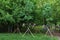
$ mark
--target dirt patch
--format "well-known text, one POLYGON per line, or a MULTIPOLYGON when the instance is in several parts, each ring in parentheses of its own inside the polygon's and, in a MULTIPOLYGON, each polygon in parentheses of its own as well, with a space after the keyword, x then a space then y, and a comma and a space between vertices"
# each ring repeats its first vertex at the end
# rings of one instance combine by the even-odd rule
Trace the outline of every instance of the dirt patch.
POLYGON ((60 33, 58 32, 54 32, 53 35, 55 36, 59 36, 60 38, 60 33))

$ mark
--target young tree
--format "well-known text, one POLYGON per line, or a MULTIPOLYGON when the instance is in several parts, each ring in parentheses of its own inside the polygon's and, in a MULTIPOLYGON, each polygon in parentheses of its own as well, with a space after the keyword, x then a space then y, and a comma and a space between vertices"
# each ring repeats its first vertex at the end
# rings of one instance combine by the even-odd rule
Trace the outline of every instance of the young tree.
MULTIPOLYGON (((23 23, 21 22, 29 22, 32 18, 33 20, 32 14, 31 14, 34 8, 32 7, 34 7, 34 3, 30 0, 0 0, 0 6, 1 4, 0 9, 0 16, 1 14, 0 18, 1 22, 4 21, 3 23, 6 23, 6 21, 8 26, 12 24, 17 24, 17 27, 19 25, 23 23)), ((19 27, 20 27, 21 26, 19 26, 19 27)))

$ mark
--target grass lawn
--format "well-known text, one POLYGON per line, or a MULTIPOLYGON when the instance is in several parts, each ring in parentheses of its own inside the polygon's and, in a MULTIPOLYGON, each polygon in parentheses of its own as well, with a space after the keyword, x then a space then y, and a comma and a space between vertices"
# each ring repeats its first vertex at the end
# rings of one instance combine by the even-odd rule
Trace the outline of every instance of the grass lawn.
POLYGON ((34 34, 35 37, 33 37, 29 34, 30 35, 26 34, 23 38, 22 35, 24 34, 18 34, 6 33, 0 33, 0 40, 57 40, 57 38, 55 37, 51 37, 46 35, 38 34, 34 34))

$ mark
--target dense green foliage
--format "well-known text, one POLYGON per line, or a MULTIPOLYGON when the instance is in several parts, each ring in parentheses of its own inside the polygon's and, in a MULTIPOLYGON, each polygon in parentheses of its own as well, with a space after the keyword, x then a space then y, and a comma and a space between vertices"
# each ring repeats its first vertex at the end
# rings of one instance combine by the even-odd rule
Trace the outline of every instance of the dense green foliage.
POLYGON ((0 6, 1 4, 0 9, 0 16, 1 14, 0 19, 2 23, 2 20, 7 22, 7 21, 11 23, 12 22, 13 23, 17 23, 23 21, 30 21, 28 20, 32 19, 31 13, 32 13, 34 5, 33 4, 30 0, 0 0, 0 6))
POLYGON ((58 24, 60 24, 60 1, 58 0, 48 0, 50 1, 46 0, 36 0, 38 1, 34 0, 0 0, 0 24, 1 26, 0 27, 6 28, 6 29, 10 27, 10 25, 13 29, 16 25, 17 26, 20 28, 22 28, 22 24, 24 23, 28 24, 29 23, 34 23, 38 25, 42 25, 45 24, 45 25, 49 23, 57 25, 58 24), (18 26, 18 25, 19 25, 20 26, 18 26))

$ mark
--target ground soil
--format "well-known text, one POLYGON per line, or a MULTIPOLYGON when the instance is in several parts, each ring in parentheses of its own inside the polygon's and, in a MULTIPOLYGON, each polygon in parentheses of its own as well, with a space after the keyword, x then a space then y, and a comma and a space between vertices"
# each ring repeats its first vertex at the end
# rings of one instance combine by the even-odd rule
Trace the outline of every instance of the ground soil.
POLYGON ((60 33, 58 32, 54 32, 53 35, 55 36, 59 36, 60 38, 60 33))
POLYGON ((53 35, 56 36, 57 36, 58 40, 60 40, 60 33, 58 32, 54 32, 53 35))

